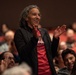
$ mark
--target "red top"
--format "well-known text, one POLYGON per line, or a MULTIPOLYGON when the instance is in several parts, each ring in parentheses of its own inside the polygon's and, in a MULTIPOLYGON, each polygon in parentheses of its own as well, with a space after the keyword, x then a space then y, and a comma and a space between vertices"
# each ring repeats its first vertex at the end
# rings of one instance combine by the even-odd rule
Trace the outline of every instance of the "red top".
MULTIPOLYGON (((44 43, 41 41, 43 40, 39 40, 37 46, 37 50, 38 58, 38 75, 51 75, 52 74, 50 70, 50 68, 46 54, 44 43), (39 41, 40 41, 42 42, 40 43, 39 41)), ((38 33, 39 33, 39 32, 38 31, 38 33)))

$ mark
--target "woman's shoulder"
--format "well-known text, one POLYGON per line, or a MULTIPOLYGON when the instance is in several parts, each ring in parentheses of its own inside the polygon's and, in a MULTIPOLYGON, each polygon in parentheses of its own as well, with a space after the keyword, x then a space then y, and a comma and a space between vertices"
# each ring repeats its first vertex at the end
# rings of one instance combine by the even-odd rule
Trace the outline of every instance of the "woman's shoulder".
POLYGON ((47 32, 47 29, 45 28, 39 28, 39 30, 46 32, 47 32))

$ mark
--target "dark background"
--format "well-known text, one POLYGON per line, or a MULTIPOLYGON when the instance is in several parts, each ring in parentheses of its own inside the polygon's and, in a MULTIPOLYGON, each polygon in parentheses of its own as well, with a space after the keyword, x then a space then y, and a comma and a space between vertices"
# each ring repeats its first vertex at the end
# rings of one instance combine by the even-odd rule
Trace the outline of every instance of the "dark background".
POLYGON ((53 27, 57 27, 59 25, 66 24, 68 27, 72 22, 76 21, 76 0, 0 0, 0 27, 1 29, 1 24, 5 23, 8 24, 11 29, 16 30, 18 28, 19 24, 19 17, 22 10, 27 6, 31 4, 33 4, 38 5, 41 10, 42 17, 41 24, 43 27, 49 28, 49 29, 53 27))

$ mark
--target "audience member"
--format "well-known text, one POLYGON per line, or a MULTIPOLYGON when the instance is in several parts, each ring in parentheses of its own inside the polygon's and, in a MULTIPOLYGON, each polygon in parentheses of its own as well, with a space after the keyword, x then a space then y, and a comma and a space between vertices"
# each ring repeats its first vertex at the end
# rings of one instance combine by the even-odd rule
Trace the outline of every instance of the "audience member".
POLYGON ((74 31, 75 33, 76 31, 76 22, 73 22, 72 24, 72 28, 74 31))
POLYGON ((32 75, 32 71, 30 67, 29 68, 29 64, 28 66, 25 62, 24 64, 22 64, 19 66, 14 67, 5 71, 4 72, 2 75, 32 75))
POLYGON ((74 44, 75 40, 75 34, 73 30, 72 29, 68 29, 66 34, 67 38, 66 42, 67 46, 67 48, 72 48, 74 44))
POLYGON ((59 49, 63 50, 67 49, 67 45, 66 42, 63 41, 59 43, 59 49))
POLYGON ((0 56, 0 73, 1 73, 5 70, 9 68, 14 67, 16 65, 13 54, 11 52, 7 51, 5 52, 3 52, 0 56))
POLYGON ((73 50, 69 49, 67 49, 62 52, 62 56, 65 66, 65 68, 63 68, 58 71, 58 75, 70 75, 74 65, 76 58, 76 54, 73 50))
POLYGON ((14 32, 11 30, 10 30, 6 32, 5 35, 5 42, 0 45, 0 52, 9 51, 9 49, 11 45, 11 43, 14 38, 14 32))
POLYGON ((9 31, 9 28, 7 24, 2 24, 1 27, 3 35, 4 34, 8 31, 9 31))
POLYGON ((73 45, 72 49, 76 54, 76 40, 73 45))

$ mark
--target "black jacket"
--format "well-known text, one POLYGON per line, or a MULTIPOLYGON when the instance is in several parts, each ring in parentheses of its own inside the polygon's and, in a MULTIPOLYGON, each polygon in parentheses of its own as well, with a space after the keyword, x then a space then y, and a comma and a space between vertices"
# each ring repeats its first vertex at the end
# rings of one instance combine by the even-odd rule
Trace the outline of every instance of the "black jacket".
MULTIPOLYGON (((16 31, 14 39, 16 47, 19 53, 20 59, 21 57, 21 62, 25 62, 29 64, 27 65, 30 65, 32 68, 34 74, 32 75, 38 75, 38 65, 37 52, 36 48, 38 40, 38 39, 33 36, 32 29, 31 29, 27 26, 25 27, 21 27, 16 31)), ((52 73, 52 75, 56 75, 56 74, 53 64, 53 57, 55 57, 57 50, 59 39, 57 39, 53 38, 53 42, 51 41, 48 33, 46 29, 42 28, 38 29, 40 30, 42 37, 43 40, 45 45, 46 51, 47 56, 48 60, 52 73)))

